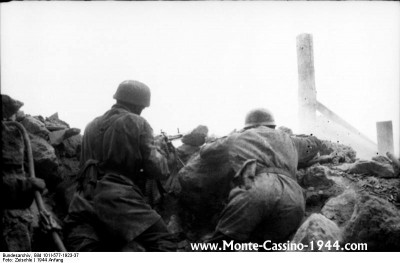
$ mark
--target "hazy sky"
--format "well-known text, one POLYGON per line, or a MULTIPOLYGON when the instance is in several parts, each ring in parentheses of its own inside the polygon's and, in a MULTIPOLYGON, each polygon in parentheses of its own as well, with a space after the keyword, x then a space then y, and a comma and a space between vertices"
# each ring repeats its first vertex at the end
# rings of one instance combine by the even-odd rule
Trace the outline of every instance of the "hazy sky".
POLYGON ((395 149, 399 146, 400 6, 397 2, 156 2, 14 2, 1 5, 1 92, 24 102, 23 110, 27 113, 47 117, 55 112, 72 126, 83 129, 88 122, 107 111, 114 102, 112 97, 119 83, 126 79, 135 79, 146 83, 152 90, 151 106, 142 113, 157 133, 162 129, 173 135, 179 129, 184 132, 200 124, 208 125, 211 133, 223 135, 243 126, 245 112, 255 107, 266 107, 275 112, 277 123, 297 130, 297 92, 298 86, 296 40, 298 34, 310 32, 313 36, 317 99, 376 142, 376 121, 393 120, 395 134, 395 149))

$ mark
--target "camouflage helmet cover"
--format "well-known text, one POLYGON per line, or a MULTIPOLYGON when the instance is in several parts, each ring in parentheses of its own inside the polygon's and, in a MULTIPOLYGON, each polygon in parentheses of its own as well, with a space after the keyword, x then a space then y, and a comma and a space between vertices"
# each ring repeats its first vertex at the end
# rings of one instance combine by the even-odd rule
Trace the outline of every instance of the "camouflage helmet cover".
POLYGON ((138 81, 132 80, 128 80, 124 81, 119 85, 117 90, 113 97, 114 99, 122 101, 130 104, 141 105, 139 106, 149 107, 150 105, 150 100, 151 94, 150 90, 148 86, 138 81))

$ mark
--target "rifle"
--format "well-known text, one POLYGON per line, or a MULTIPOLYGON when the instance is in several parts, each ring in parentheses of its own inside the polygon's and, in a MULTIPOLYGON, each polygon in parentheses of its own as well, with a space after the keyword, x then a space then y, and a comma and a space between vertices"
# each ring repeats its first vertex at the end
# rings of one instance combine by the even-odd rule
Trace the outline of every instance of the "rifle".
MULTIPOLYGON (((59 227, 57 223, 51 215, 46 209, 41 195, 39 191, 34 192, 35 199, 41 218, 42 222, 41 222, 45 229, 50 232, 57 248, 61 252, 67 252, 67 251, 57 231, 59 227)), ((11 121, 5 123, 13 125, 19 129, 23 136, 24 143, 26 147, 27 151, 29 169, 29 173, 30 177, 35 178, 34 165, 33 158, 32 149, 28 134, 24 127, 18 122, 11 121)))

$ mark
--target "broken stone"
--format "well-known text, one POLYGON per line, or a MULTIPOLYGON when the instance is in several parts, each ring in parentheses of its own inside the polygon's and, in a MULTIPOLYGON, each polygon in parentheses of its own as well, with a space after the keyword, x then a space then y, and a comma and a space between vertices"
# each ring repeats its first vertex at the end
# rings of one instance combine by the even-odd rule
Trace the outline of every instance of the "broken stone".
POLYGON ((39 115, 35 116, 32 116, 35 118, 40 121, 40 122, 44 124, 45 122, 45 118, 44 120, 43 116, 39 115))
POLYGON ((30 116, 26 116, 21 123, 29 133, 39 136, 42 138, 47 139, 50 132, 46 129, 44 123, 41 122, 41 121, 34 117, 30 116))
POLYGON ((334 183, 332 180, 327 177, 330 173, 330 169, 328 167, 319 165, 317 166, 310 167, 304 170, 301 170, 297 172, 297 176, 299 184, 305 188, 312 187, 320 189, 325 189, 331 187, 334 183))
POLYGON ((388 160, 390 159, 384 156, 380 155, 378 156, 376 156, 372 158, 372 160, 383 164, 391 164, 390 160, 388 160))
POLYGON ((200 125, 198 126, 190 132, 184 135, 181 140, 183 142, 182 143, 194 146, 200 146, 204 144, 205 143, 208 132, 208 127, 206 126, 200 125))
POLYGON ((327 218, 333 221, 340 227, 344 226, 350 219, 354 211, 357 196, 355 191, 351 189, 346 191, 340 195, 336 197, 329 199, 321 211, 322 214, 327 218))
POLYGON ((20 112, 19 110, 16 114, 16 121, 21 122, 22 122, 25 117, 25 113, 24 112, 20 110, 20 112))
POLYGON ((178 156, 185 165, 193 155, 199 152, 200 148, 199 146, 194 146, 186 144, 183 144, 177 148, 176 151, 178 155, 178 156))
POLYGON ((331 251, 336 251, 336 248, 327 246, 325 246, 330 241, 330 245, 339 244, 342 240, 341 232, 338 226, 332 221, 320 214, 314 213, 305 221, 297 231, 291 243, 307 245, 309 247, 305 247, 303 251, 322 251, 326 252, 331 251), (323 241, 324 246, 320 247, 317 244, 318 241, 323 241), (313 242, 313 248, 309 243, 313 242))
POLYGON ((395 177, 394 170, 392 166, 388 164, 384 164, 374 161, 360 160, 355 163, 351 165, 348 171, 350 173, 357 174, 361 174, 372 175, 383 178, 393 178, 395 177))
POLYGON ((67 157, 80 157, 81 148, 82 140, 82 135, 78 134, 79 135, 75 135, 63 141, 62 144, 64 146, 64 150, 67 157))
POLYGON ((65 178, 75 177, 79 172, 79 160, 76 158, 68 158, 62 157, 58 159, 59 163, 58 170, 59 177, 60 175, 65 181, 65 178))
POLYGON ((218 138, 219 137, 214 134, 210 134, 212 135, 208 135, 206 138, 205 144, 206 143, 210 143, 218 139, 218 138))
POLYGON ((350 220, 347 224, 344 230, 344 240, 348 243, 367 243, 368 247, 368 251, 400 251, 400 211, 392 204, 385 200, 365 193, 361 193, 360 197, 357 201, 354 212, 350 220))
POLYGON ((15 209, 4 211, 2 222, 2 234, 5 242, 6 250, 14 252, 28 252, 32 251, 31 246, 31 235, 32 237, 31 227, 33 219, 33 216, 29 209, 15 209))
POLYGON ((21 102, 10 97, 11 96, 1 94, 2 102, 2 119, 8 119, 18 112, 18 111, 24 104, 21 102))
POLYGON ((34 135, 30 135, 34 161, 35 171, 36 176, 45 180, 47 188, 50 189, 58 184, 62 179, 59 175, 57 171, 58 165, 58 161, 54 149, 47 141, 40 137, 34 135))
POLYGON ((356 151, 355 151, 349 146, 343 145, 338 143, 334 143, 329 141, 323 140, 322 143, 320 150, 320 154, 323 155, 330 155, 333 159, 332 163, 336 164, 345 162, 346 163, 352 163, 356 161, 356 151))
POLYGON ((338 170, 344 172, 348 172, 353 165, 352 163, 346 163, 336 166, 334 166, 333 169, 338 170))
POLYGON ((46 128, 50 131, 54 131, 66 129, 70 128, 70 126, 65 122, 59 119, 58 114, 59 113, 55 113, 49 117, 46 118, 44 122, 46 126, 46 128))
POLYGON ((4 123, 2 123, 2 134, 1 138, 2 144, 2 171, 4 174, 11 173, 16 173, 18 174, 23 173, 24 169, 23 165, 25 160, 24 156, 24 151, 25 147, 22 135, 17 127, 12 125, 7 125, 4 123))
POLYGON ((56 146, 60 144, 65 140, 80 133, 80 129, 74 128, 71 128, 67 129, 50 132, 49 137, 50 144, 53 146, 56 146))

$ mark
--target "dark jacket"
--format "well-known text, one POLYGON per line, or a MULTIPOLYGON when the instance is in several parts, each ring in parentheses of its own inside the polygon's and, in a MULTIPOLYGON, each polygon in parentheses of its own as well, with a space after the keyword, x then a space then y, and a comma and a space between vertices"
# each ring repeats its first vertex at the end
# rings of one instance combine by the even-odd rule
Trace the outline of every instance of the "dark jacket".
POLYGON ((313 158, 318 152, 321 144, 320 140, 313 136, 303 137, 290 136, 283 132, 263 126, 259 126, 252 128, 243 130, 232 134, 225 138, 206 145, 202 148, 200 153, 202 158, 210 158, 221 161, 229 161, 235 173, 239 171, 245 162, 251 159, 257 160, 258 168, 267 168, 272 172, 280 173, 289 176, 296 181, 296 176, 297 166, 299 162, 304 162, 313 158))
MULTIPOLYGON (((87 177, 91 180, 83 180, 83 189, 89 181, 94 184, 91 195, 86 195, 79 191, 74 195, 69 209, 69 213, 65 221, 70 232, 69 237, 78 240, 86 237, 91 239, 95 234, 78 230, 83 224, 93 226, 96 232, 96 236, 100 236, 101 241, 107 241, 114 245, 123 245, 135 238, 159 220, 160 216, 145 202, 142 192, 136 183, 140 177, 151 178, 162 178, 168 175, 167 161, 162 152, 155 146, 152 128, 144 118, 130 112, 122 106, 116 104, 102 116, 93 120, 86 128, 83 138, 81 159, 82 169, 90 160, 98 162, 97 176, 93 176, 93 165, 82 173, 83 178, 87 177)), ((73 250, 80 250, 80 247, 72 247, 73 250)))
POLYGON ((213 159, 219 162, 228 162, 234 175, 232 187, 229 194, 228 203, 222 212, 216 230, 233 239, 244 242, 263 242, 268 239, 277 242, 285 242, 297 229, 304 215, 305 205, 302 188, 298 184, 296 178, 297 165, 299 161, 303 162, 314 157, 319 152, 320 142, 316 137, 292 137, 283 132, 263 126, 259 126, 234 133, 224 139, 219 140, 204 147, 201 151, 201 157, 213 159))
POLYGON ((134 181, 142 169, 147 177, 156 178, 160 179, 168 175, 167 161, 161 152, 155 147, 154 143, 153 130, 147 121, 141 116, 131 113, 121 105, 114 105, 111 110, 107 111, 104 115, 95 119, 87 126, 83 137, 81 157, 81 165, 84 165, 87 160, 92 159, 99 161, 103 169, 122 174, 134 181))

